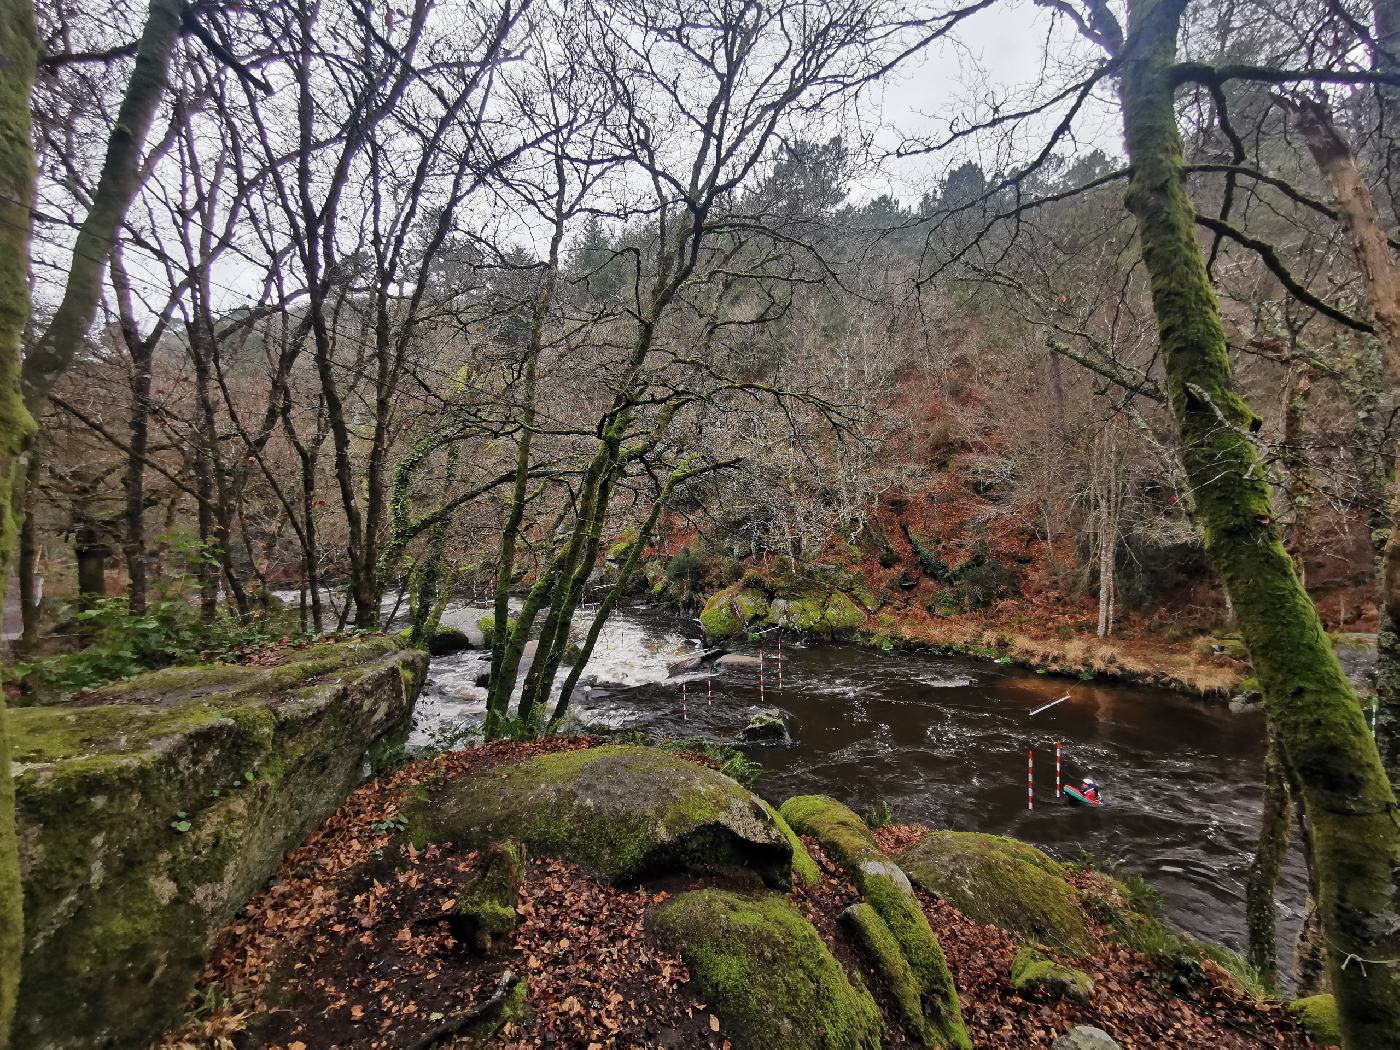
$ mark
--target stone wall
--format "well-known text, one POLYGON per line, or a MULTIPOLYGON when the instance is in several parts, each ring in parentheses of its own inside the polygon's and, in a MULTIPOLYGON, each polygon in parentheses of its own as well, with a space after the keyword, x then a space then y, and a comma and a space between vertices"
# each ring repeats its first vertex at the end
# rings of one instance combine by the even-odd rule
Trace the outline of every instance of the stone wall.
POLYGON ((320 644, 292 653, 276 667, 213 665, 173 668, 136 677, 67 705, 12 710, 20 852, 24 877, 26 945, 13 1045, 31 1048, 140 1047, 159 1035, 178 1015, 203 965, 214 934, 271 875, 283 855, 331 813, 360 780, 374 750, 403 737, 427 668, 427 656, 381 636, 320 644))

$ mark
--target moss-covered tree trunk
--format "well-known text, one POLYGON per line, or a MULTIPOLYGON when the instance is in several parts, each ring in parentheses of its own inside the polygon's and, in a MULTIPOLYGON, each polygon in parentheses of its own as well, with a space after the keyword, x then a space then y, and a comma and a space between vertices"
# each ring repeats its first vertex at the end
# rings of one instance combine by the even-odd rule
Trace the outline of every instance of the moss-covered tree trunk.
POLYGON ((1276 986, 1278 978, 1276 891, 1289 841, 1290 797, 1280 748, 1275 735, 1271 730, 1266 751, 1264 796, 1260 832, 1255 854, 1246 878, 1246 908, 1249 960, 1267 984, 1276 986))
POLYGON ((1218 306, 1195 232, 1195 213, 1185 185, 1183 144, 1176 121, 1174 67, 1185 0, 1130 0, 1127 41, 1122 58, 1120 85, 1126 145, 1133 170, 1126 204, 1137 219, 1142 254, 1150 279, 1171 405, 1180 430, 1185 468, 1197 505, 1197 519, 1208 554, 1229 595, 1286 760, 1297 778, 1313 839, 1321 918, 1329 949, 1329 970, 1350 1047, 1400 1047, 1400 916, 1394 879, 1400 868, 1400 830, 1394 797, 1362 713, 1282 541, 1273 514, 1264 469, 1250 436, 1260 422, 1237 394, 1218 306))
POLYGON ((142 157, 145 141, 166 89, 170 60, 180 34, 182 0, 152 0, 136 54, 135 64, 107 144, 107 150, 92 201, 78 233, 62 298, 47 329, 25 355, 23 365, 23 388, 27 406, 37 415, 57 379, 67 370, 92 324, 101 297, 103 277, 112 245, 143 177, 142 157))
MULTIPOLYGON (((18 523, 12 499, 18 474, 24 470, 24 452, 36 428, 21 395, 21 343, 30 312, 28 277, 30 215, 34 180, 34 162, 30 131, 30 93, 38 56, 38 43, 30 0, 0 0, 0 605, 16 550, 18 523)), ((10 736, 3 698, 0 694, 0 1048, 8 1047, 23 946, 23 902, 16 837, 14 789, 9 759, 10 736)))

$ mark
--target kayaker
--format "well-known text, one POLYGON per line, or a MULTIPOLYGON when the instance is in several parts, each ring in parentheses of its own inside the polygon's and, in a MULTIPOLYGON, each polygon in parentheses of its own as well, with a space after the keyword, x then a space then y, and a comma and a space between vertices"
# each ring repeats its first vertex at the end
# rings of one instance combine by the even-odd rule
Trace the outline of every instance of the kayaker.
POLYGON ((1092 803, 1098 803, 1101 801, 1099 795, 1096 781, 1091 778, 1085 778, 1082 782, 1080 792, 1086 799, 1092 803))

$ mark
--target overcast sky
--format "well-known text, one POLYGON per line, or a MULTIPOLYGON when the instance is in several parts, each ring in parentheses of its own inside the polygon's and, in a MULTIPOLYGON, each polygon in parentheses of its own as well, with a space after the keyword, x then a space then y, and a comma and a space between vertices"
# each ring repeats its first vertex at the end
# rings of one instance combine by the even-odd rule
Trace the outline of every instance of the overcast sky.
MULTIPOLYGON (((1049 11, 1026 0, 999 5, 971 17, 957 28, 954 41, 939 41, 886 80, 862 104, 862 117, 887 126, 878 142, 888 151, 897 147, 901 136, 940 136, 947 133, 949 118, 993 99, 1024 94, 1056 74, 1059 63, 1094 54, 1093 47, 1068 32, 1062 21, 1057 27, 1049 11)), ((975 159, 990 171, 1005 165, 1004 142, 969 144, 943 157, 894 160, 883 165, 883 171, 860 179, 861 197, 889 191, 911 205, 952 167, 966 159, 975 159)), ((1085 152, 1097 148, 1113 153, 1121 152, 1121 130, 1116 112, 1110 102, 1087 105, 1077 124, 1077 146, 1085 152)), ((1039 127, 1024 141, 1040 140, 1049 128, 1039 127)), ((1112 89, 1106 85, 1099 95, 1105 97, 1112 89)))

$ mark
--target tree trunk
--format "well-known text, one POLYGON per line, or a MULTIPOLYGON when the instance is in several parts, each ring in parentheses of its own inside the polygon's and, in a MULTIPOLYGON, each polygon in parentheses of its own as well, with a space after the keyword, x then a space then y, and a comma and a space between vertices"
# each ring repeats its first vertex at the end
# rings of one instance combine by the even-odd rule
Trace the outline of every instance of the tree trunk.
MULTIPOLYGON (((30 130, 30 94, 39 48, 30 0, 0 0, 0 603, 3 599, 14 554, 22 503, 13 501, 19 472, 25 470, 24 455, 36 427, 21 395, 21 345, 30 313, 28 274, 30 214, 34 180, 34 162, 30 130)), ((10 1046, 9 1034, 14 1011, 23 947, 23 901, 15 823, 15 798, 9 757, 11 746, 4 697, 0 693, 0 1050, 10 1046)))
MULTIPOLYGON (((1374 323, 1385 384, 1393 389, 1400 384, 1400 272, 1382 226, 1368 185, 1362 177, 1349 144, 1337 132, 1324 105, 1307 98, 1289 101, 1297 125, 1318 167, 1329 183, 1338 213, 1361 274, 1368 312, 1374 323)), ((1400 784, 1400 630, 1400 492, 1398 485, 1391 496, 1379 582, 1379 608, 1376 741, 1391 785, 1400 784)), ((1377 4, 1377 25, 1387 23, 1382 17, 1384 5, 1377 4)))
POLYGON ((153 347, 141 341, 128 345, 132 360, 131 401, 128 425, 128 447, 126 471, 123 478, 125 501, 125 524, 122 540, 123 555, 129 577, 128 604, 130 612, 135 615, 144 614, 147 606, 147 566, 144 522, 145 504, 144 477, 146 451, 148 446, 153 347))
POLYGON ((38 643, 40 634, 41 581, 37 574, 39 552, 38 529, 32 515, 30 506, 38 481, 40 460, 39 449, 31 445, 24 484, 14 490, 14 499, 25 504, 16 512, 20 519, 19 545, 17 575, 22 626, 18 649, 25 653, 33 652, 38 643))
POLYGON ((67 370, 92 324, 102 292, 103 277, 109 255, 126 212, 141 183, 144 143, 166 88, 170 60, 180 33, 183 0, 151 0, 132 73, 107 144, 107 150, 92 201, 76 238, 63 297, 47 329, 23 357, 22 384, 26 404, 36 416, 57 379, 67 370))
POLYGON ((1289 843, 1290 803, 1287 777, 1283 768, 1281 751, 1275 734, 1270 730, 1266 752, 1264 796, 1259 840, 1246 880, 1246 906, 1249 960, 1269 986, 1276 986, 1278 979, 1276 904, 1276 890, 1289 843))
POLYGON ((1185 0, 1129 0, 1129 30, 1120 79, 1126 145, 1132 171, 1126 203, 1137 220, 1143 258, 1150 279, 1171 404, 1181 435, 1184 465, 1195 499, 1206 550, 1229 595, 1286 760, 1297 778, 1313 841, 1322 925, 1328 944, 1330 974, 1348 1046, 1373 1048, 1400 1047, 1400 966, 1345 964, 1350 960, 1400 959, 1400 916, 1393 874, 1400 869, 1400 832, 1394 798, 1361 710, 1279 536, 1263 467, 1250 436, 1260 421, 1237 395, 1218 307, 1195 233, 1195 212, 1185 186, 1183 145, 1176 122, 1174 67, 1185 0))

